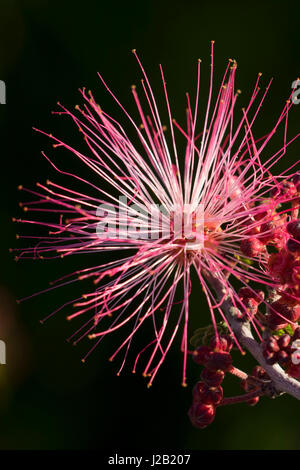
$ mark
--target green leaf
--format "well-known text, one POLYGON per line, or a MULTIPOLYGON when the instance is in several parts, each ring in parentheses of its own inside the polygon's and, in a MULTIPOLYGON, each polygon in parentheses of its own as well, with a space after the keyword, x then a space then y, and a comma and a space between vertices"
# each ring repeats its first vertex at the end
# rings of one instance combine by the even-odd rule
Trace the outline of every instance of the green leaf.
POLYGON ((273 331, 273 335, 281 337, 279 336, 282 336, 284 333, 285 335, 285 331, 284 329, 281 329, 273 331))
POLYGON ((288 324, 286 327, 278 330, 273 331, 273 335, 277 336, 281 336, 285 334, 289 334, 291 337, 293 334, 294 333, 292 328, 291 325, 288 324))
POLYGON ((294 333, 292 328, 291 325, 288 324, 285 328, 285 332, 292 336, 293 336, 294 333))

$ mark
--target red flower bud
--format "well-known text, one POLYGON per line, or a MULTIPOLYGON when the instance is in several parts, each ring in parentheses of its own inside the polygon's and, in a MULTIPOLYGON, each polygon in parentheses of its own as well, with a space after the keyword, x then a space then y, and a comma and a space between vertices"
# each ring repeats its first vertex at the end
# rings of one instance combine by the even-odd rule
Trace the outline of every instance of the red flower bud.
POLYGON ((266 360, 267 364, 274 365, 277 361, 275 353, 268 350, 264 350, 263 353, 264 356, 266 360))
POLYGON ((288 324, 289 323, 282 318, 275 312, 271 311, 270 313, 266 315, 266 319, 268 323, 269 328, 272 330, 277 330, 283 328, 285 328, 288 324))
POLYGON ((290 357, 290 356, 286 351, 282 350, 276 354, 277 362, 282 366, 286 366, 288 364, 290 357))
POLYGON ((290 253, 285 250, 282 250, 278 253, 272 253, 268 261, 268 267, 271 275, 275 278, 279 280, 283 284, 290 283, 292 280, 292 269, 294 265, 294 256, 290 253))
POLYGON ((220 335, 218 339, 216 336, 211 339, 210 344, 211 349, 215 351, 216 352, 227 351, 229 346, 227 339, 224 335, 220 335))
POLYGON ((188 413, 189 417, 191 421, 194 426, 200 428, 204 428, 210 424, 211 424, 214 419, 215 415, 215 407, 212 405, 208 405, 200 403, 196 403, 191 406, 188 413))
POLYGON ((211 351, 211 348, 203 345, 204 346, 199 346, 194 352, 193 357, 194 361, 198 364, 203 365, 208 355, 211 351))
POLYGON ((289 334, 284 334, 278 338, 277 342, 280 349, 285 349, 290 343, 291 338, 289 334))
POLYGON ((278 344, 277 339, 275 336, 271 336, 265 341, 264 345, 264 349, 270 352, 277 352, 281 349, 280 348, 278 344))
POLYGON ((213 370, 205 368, 204 368, 201 373, 201 377, 206 384, 211 387, 218 387, 222 382, 224 378, 225 374, 222 370, 213 370))
POLYGON ((262 224, 261 227, 259 239, 262 243, 267 244, 278 241, 281 238, 282 234, 278 221, 270 221, 262 224))
POLYGON ((243 239, 240 246, 241 251, 245 256, 250 257, 250 258, 255 257, 263 251, 264 247, 263 243, 258 239, 256 238, 246 238, 248 239, 243 239))
POLYGON ((202 400, 204 404, 215 405, 219 405, 223 398, 223 390, 221 386, 217 386, 219 387, 213 387, 209 388, 204 392, 202 400))
POLYGON ((299 320, 300 316, 300 305, 298 304, 293 305, 277 301, 270 304, 270 306, 272 311, 274 311, 279 314, 278 316, 282 315, 281 316, 279 321, 283 322, 287 321, 296 322, 299 320))
POLYGON ((232 360, 231 355, 227 352, 214 352, 207 356, 207 357, 204 364, 208 369, 217 370, 228 371, 232 365, 232 360))
POLYGON ((264 299, 265 295, 263 291, 254 290, 248 287, 241 287, 238 292, 238 296, 242 299, 246 300, 247 299, 254 299, 259 305, 264 299))

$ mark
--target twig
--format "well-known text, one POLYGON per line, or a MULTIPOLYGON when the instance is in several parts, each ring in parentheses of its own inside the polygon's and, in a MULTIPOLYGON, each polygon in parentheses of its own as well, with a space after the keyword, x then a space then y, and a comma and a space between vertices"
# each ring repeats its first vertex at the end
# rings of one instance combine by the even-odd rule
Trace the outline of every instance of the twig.
POLYGON ((218 406, 222 406, 234 404, 247 402, 252 399, 263 395, 263 392, 262 392, 258 390, 254 390, 245 394, 232 397, 228 397, 224 398, 218 406))

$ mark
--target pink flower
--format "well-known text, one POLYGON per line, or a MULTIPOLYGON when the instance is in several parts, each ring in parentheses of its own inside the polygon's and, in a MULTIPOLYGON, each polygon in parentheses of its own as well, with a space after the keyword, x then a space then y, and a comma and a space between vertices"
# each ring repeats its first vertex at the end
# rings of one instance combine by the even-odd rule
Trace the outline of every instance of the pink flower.
MULTIPOLYGON (((92 351, 106 335, 121 329, 126 331, 125 338, 112 355, 112 360, 123 350, 123 358, 118 372, 123 368, 134 336, 142 327, 152 331, 152 340, 137 354, 133 369, 134 373, 142 355, 147 359, 142 373, 150 377, 150 386, 176 337, 180 334, 183 357, 183 385, 186 381, 189 329, 189 299, 191 291, 191 270, 195 271, 201 287, 206 297, 217 336, 216 320, 223 320, 231 328, 208 282, 206 273, 210 272, 221 280, 234 304, 255 322, 233 287, 231 277, 237 279, 241 287, 252 289, 251 283, 259 284, 260 288, 278 286, 278 282, 269 271, 267 244, 271 230, 260 232, 260 226, 273 220, 280 203, 287 204, 298 194, 294 187, 283 190, 294 175, 293 165, 276 178, 272 175, 273 167, 285 155, 287 147, 297 136, 289 140, 287 136, 287 121, 292 102, 287 102, 266 136, 255 138, 253 128, 270 85, 262 92, 259 87, 261 73, 257 78, 248 106, 234 111, 239 93, 235 88, 236 62, 230 59, 219 87, 214 91, 213 43, 212 43, 209 93, 205 110, 199 107, 200 72, 201 64, 199 59, 195 101, 187 94, 187 126, 182 126, 173 119, 163 71, 160 67, 168 119, 168 129, 163 125, 149 80, 135 51, 133 51, 144 76, 141 86, 146 109, 134 85, 131 90, 140 116, 137 123, 127 112, 100 76, 104 85, 125 114, 127 130, 97 104, 91 92, 81 91, 84 102, 75 115, 60 104, 59 114, 71 118, 83 137, 86 148, 84 153, 49 133, 55 148, 67 148, 83 165, 82 171, 73 173, 72 167, 67 170, 61 158, 56 163, 43 153, 61 178, 59 182, 38 183, 36 191, 23 189, 36 197, 25 205, 27 213, 38 211, 46 220, 22 219, 18 221, 42 227, 46 232, 34 247, 23 249, 19 258, 52 258, 80 254, 83 264, 82 269, 57 280, 50 290, 68 283, 92 279, 96 288, 60 307, 54 313, 72 303, 75 309, 68 319, 82 317, 83 325, 73 336, 76 342, 87 336, 95 341, 92 351), (262 157, 274 133, 282 128, 283 144, 274 154, 268 153, 264 163, 262 157), (184 154, 177 146, 176 131, 183 136, 185 144, 184 154), (111 252, 111 261, 101 264, 101 253, 111 252), (88 254, 93 257, 94 267, 85 266, 88 254), (133 130, 137 137, 132 141, 127 134, 133 130)), ((284 241, 287 233, 276 224, 276 241, 279 229, 284 241)), ((283 223, 290 212, 282 210, 283 223)), ((198 316, 201 325, 201 311, 192 313, 198 316)), ((258 295, 253 287, 253 298, 258 295)))

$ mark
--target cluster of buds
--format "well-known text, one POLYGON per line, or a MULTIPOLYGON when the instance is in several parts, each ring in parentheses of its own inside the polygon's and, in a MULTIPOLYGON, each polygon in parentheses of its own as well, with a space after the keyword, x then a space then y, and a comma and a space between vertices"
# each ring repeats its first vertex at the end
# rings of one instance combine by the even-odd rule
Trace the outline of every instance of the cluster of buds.
POLYGON ((253 371, 251 376, 234 367, 232 363, 231 351, 233 347, 233 338, 229 335, 221 335, 217 338, 213 337, 208 345, 202 345, 196 348, 193 355, 195 362, 204 367, 201 374, 201 380, 197 382, 193 389, 193 401, 188 413, 191 422, 195 427, 203 429, 213 422, 216 412, 216 408, 224 405, 244 402, 252 406, 258 402, 261 394, 261 385, 271 381, 262 367, 256 366, 253 371), (227 372, 239 378, 245 394, 233 397, 224 398, 222 384, 227 372))
POLYGON ((278 363, 283 367, 287 366, 290 360, 291 350, 291 336, 288 334, 284 334, 279 337, 274 335, 270 336, 267 340, 264 341, 263 346, 263 353, 267 363, 271 365, 277 363, 278 363))
POLYGON ((232 337, 228 335, 221 335, 218 337, 213 337, 210 342, 209 346, 202 345, 197 348, 194 353, 193 358, 196 363, 203 366, 209 370, 220 370, 224 372, 230 369, 232 365, 232 358, 230 352, 232 348, 234 343, 232 337))
POLYGON ((300 327, 297 327, 292 335, 286 334, 279 336, 273 335, 266 339, 263 344, 263 353, 267 363, 272 365, 273 364, 278 363, 284 368, 285 368, 288 374, 297 379, 300 380, 300 327))
MULTIPOLYGON (((230 335, 222 334, 217 337, 215 336, 210 339, 209 345, 202 345, 197 347, 193 354, 194 361, 199 365, 203 366, 200 379, 193 388, 193 401, 188 413, 190 421, 195 427, 203 429, 213 422, 216 414, 217 407, 237 403, 245 403, 251 406, 257 405, 262 395, 266 395, 270 396, 270 386, 272 381, 264 368, 259 365, 254 367, 251 374, 247 374, 233 366, 231 352, 234 342, 230 335), (228 398, 223 396, 223 382, 227 372, 239 378, 244 394, 228 398)), ((290 376, 300 380, 300 326, 298 326, 291 335, 286 333, 279 336, 272 335, 263 341, 263 354, 267 363, 271 365, 278 363, 283 367, 290 376)), ((244 293, 245 297, 247 292, 245 289, 244 293)))
POLYGON ((223 390, 221 385, 224 379, 226 373, 232 366, 232 358, 230 352, 233 346, 233 341, 230 335, 221 335, 218 337, 213 337, 210 342, 209 346, 201 345, 195 351, 193 357, 195 362, 200 365, 204 366, 201 375, 201 381, 197 382, 193 390, 193 403, 189 410, 189 417, 193 425, 200 428, 208 426, 214 419, 217 406, 221 404, 223 397, 223 390))

